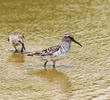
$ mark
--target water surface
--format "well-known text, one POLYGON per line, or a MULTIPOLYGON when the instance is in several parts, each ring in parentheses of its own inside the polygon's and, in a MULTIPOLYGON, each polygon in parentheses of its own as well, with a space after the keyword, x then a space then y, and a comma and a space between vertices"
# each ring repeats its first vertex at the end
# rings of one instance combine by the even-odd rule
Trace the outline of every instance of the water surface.
POLYGON ((108 0, 47 0, 1 0, 0 3, 0 99, 7 100, 110 100, 110 39, 110 24, 109 26, 110 18, 110 1, 108 0), (67 56, 63 60, 56 62, 56 69, 51 68, 52 62, 49 62, 47 66, 47 70, 44 70, 43 67, 44 61, 43 61, 37 57, 27 57, 26 54, 14 53, 13 52, 14 49, 11 44, 9 44, 7 40, 8 36, 12 32, 20 32, 24 34, 26 39, 25 45, 27 52, 33 52, 38 51, 50 46, 55 45, 60 42, 62 37, 65 32, 69 32, 73 34, 75 39, 80 42, 84 47, 80 47, 79 45, 72 43, 71 49, 67 56))

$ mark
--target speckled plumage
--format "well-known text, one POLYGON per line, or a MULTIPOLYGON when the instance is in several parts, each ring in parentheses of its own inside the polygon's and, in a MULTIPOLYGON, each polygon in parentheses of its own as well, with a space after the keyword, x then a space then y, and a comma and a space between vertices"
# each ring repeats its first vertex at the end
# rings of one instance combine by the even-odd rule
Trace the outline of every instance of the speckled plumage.
POLYGON ((42 52, 37 52, 30 54, 28 54, 28 56, 39 55, 37 56, 45 57, 46 58, 46 62, 45 62, 44 66, 46 69, 46 65, 49 60, 52 61, 53 61, 53 67, 55 67, 55 64, 56 60, 52 59, 55 57, 64 55, 69 52, 71 45, 71 41, 72 41, 80 45, 81 47, 82 45, 80 43, 75 40, 74 39, 73 35, 69 33, 68 33, 64 34, 64 35, 61 42, 57 45, 55 46, 50 47, 41 51, 42 52))
POLYGON ((8 40, 13 46, 15 48, 15 52, 18 52, 17 48, 16 47, 16 46, 21 45, 22 45, 21 51, 22 53, 24 49, 25 51, 24 43, 24 39, 25 41, 24 35, 20 33, 13 33, 9 35, 8 40))

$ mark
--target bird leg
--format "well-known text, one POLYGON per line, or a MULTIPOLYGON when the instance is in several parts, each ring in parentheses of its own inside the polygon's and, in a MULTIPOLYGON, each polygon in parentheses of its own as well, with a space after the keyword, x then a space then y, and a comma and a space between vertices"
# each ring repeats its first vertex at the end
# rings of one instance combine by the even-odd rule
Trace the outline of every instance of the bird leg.
POLYGON ((44 63, 44 67, 46 70, 46 65, 48 61, 46 59, 46 62, 44 63))
POLYGON ((21 52, 23 52, 23 48, 25 51, 25 47, 23 42, 22 45, 21 52))
POLYGON ((55 68, 55 65, 56 61, 53 61, 53 68, 55 68))
POLYGON ((15 53, 19 52, 18 51, 15 45, 14 47, 15 49, 15 53))
POLYGON ((23 48, 25 51, 25 48, 24 43, 23 43, 20 41, 19 41, 21 44, 22 45, 21 52, 23 52, 23 48))

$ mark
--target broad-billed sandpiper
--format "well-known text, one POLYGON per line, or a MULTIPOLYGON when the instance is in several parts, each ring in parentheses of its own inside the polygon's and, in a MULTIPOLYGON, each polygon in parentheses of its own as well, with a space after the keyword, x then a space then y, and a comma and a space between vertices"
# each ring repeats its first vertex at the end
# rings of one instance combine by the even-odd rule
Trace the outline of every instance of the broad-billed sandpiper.
POLYGON ((16 47, 17 46, 21 44, 22 46, 21 51, 22 53, 24 49, 25 51, 24 41, 25 39, 23 34, 19 33, 11 33, 13 34, 9 35, 8 40, 13 46, 15 48, 15 52, 19 52, 18 51, 16 47))
POLYGON ((59 59, 54 59, 54 58, 67 54, 70 49, 71 45, 71 41, 75 42, 76 43, 82 47, 82 45, 74 39, 73 35, 69 33, 68 33, 64 34, 64 35, 61 41, 58 45, 50 47, 39 52, 31 53, 33 54, 29 54, 26 56, 32 56, 36 55, 41 57, 46 60, 44 64, 44 68, 46 68, 46 65, 48 61, 53 61, 53 68, 55 68, 55 62, 59 59))

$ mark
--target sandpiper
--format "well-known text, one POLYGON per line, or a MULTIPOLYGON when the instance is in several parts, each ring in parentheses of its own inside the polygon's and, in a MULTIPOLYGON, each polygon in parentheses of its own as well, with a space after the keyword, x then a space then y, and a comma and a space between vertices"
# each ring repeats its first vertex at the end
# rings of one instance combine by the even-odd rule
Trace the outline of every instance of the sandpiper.
POLYGON ((46 60, 44 64, 44 68, 46 68, 46 65, 48 61, 53 61, 53 68, 55 68, 55 62, 59 59, 54 59, 54 58, 67 54, 70 49, 71 45, 71 41, 75 42, 76 43, 82 47, 82 45, 74 39, 73 35, 71 33, 68 33, 64 34, 64 35, 61 41, 58 45, 50 47, 39 52, 31 53, 33 54, 29 54, 26 56, 32 56, 36 55, 41 57, 45 59, 46 60))
POLYGON ((24 49, 25 51, 24 41, 25 39, 23 34, 19 33, 11 33, 13 34, 9 35, 8 40, 13 46, 15 48, 15 52, 19 52, 18 51, 16 47, 17 46, 21 44, 22 46, 21 51, 22 53, 24 49))

